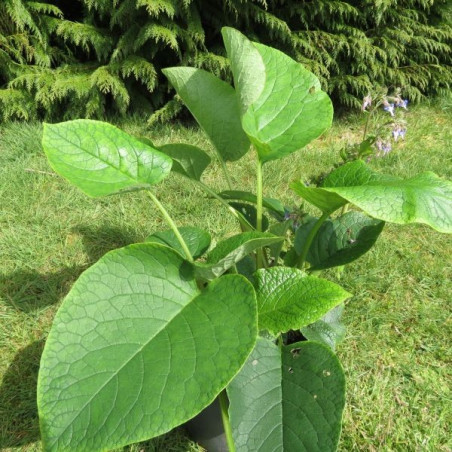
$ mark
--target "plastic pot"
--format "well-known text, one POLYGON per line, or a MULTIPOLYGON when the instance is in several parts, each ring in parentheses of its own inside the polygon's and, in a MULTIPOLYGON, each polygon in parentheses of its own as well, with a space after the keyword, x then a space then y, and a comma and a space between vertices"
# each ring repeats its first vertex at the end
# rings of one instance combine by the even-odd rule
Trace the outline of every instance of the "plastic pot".
POLYGON ((207 407, 191 420, 186 423, 185 427, 188 432, 190 437, 209 452, 229 452, 224 431, 219 402, 217 398, 213 403, 207 407))

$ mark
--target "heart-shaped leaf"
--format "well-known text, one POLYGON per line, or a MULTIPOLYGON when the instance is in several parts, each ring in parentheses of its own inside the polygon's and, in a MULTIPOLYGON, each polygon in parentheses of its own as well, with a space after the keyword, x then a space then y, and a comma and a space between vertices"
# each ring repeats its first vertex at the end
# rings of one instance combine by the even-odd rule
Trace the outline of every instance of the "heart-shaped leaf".
MULTIPOLYGON (((368 251, 374 245, 384 226, 384 222, 370 218, 362 213, 354 211, 351 211, 335 219, 325 221, 320 228, 314 238, 309 249, 306 260, 311 264, 311 270, 318 270, 347 264, 357 259, 368 251)), ((295 237, 294 246, 298 254, 301 254, 303 246, 309 233, 317 220, 312 220, 304 224, 297 229, 295 237)))
POLYGON ((237 30, 225 27, 222 31, 224 41, 231 64, 235 85, 240 98, 242 117, 242 127, 255 147, 262 163, 281 158, 304 147, 311 141, 319 136, 331 126, 333 111, 332 104, 327 94, 321 90, 320 84, 315 75, 283 53, 275 49, 250 41, 237 30))
POLYGON ((257 312, 253 286, 242 275, 228 275, 216 280, 200 292, 193 275, 193 267, 176 252, 165 246, 143 243, 112 251, 81 275, 66 298, 57 314, 43 353, 38 382, 38 403, 43 444, 46 451, 76 450, 94 451, 112 449, 160 435, 193 417, 211 402, 239 370, 254 346, 257 332, 257 312))
POLYGON ((189 67, 164 68, 163 72, 167 77, 200 126, 209 137, 221 158, 226 161, 234 161, 240 159, 249 149, 250 143, 242 128, 240 121, 239 108, 236 93, 232 87, 212 74, 203 70, 189 67))
POLYGON ((55 171, 90 196, 95 197, 113 194, 118 192, 143 188, 147 188, 163 180, 170 173, 172 161, 169 157, 139 140, 131 136, 114 126, 104 122, 89 120, 76 120, 55 124, 45 124, 42 144, 51 166, 55 171))
MULTIPOLYGON (((189 227, 179 227, 179 232, 184 240, 193 258, 198 258, 210 247, 211 237, 208 232, 196 227, 187 226, 189 227)), ((184 257, 185 253, 176 236, 172 230, 162 230, 148 236, 145 241, 155 243, 159 243, 170 247, 177 251, 184 257)))
POLYGON ((337 344, 339 344, 345 338, 346 330, 345 326, 341 319, 344 309, 344 305, 338 305, 319 320, 312 324, 301 328, 301 332, 306 339, 323 343, 328 346, 334 351, 337 344))
POLYGON ((301 342, 280 348, 271 341, 264 339, 258 339, 256 346, 242 369, 227 388, 230 403, 229 412, 234 442, 237 450, 267 452, 281 451, 288 452, 332 452, 336 450, 340 434, 342 416, 345 400, 345 377, 338 359, 328 347, 314 342, 301 342))
POLYGON ((272 234, 261 232, 253 231, 238 234, 222 241, 213 249, 207 254, 207 263, 196 263, 196 274, 201 278, 208 280, 212 279, 221 275, 252 252, 263 247, 277 242, 283 240, 283 237, 278 237, 272 234))
POLYGON ((317 187, 313 187, 305 186, 301 181, 291 182, 290 187, 292 190, 306 201, 310 203, 326 213, 331 213, 335 211, 346 204, 347 204, 347 200, 336 194, 317 187))
POLYGON ((136 139, 137 139, 141 142, 153 148, 157 149, 157 148, 151 139, 147 137, 139 135, 134 135, 136 139))
POLYGON ((256 280, 255 286, 258 304, 259 322, 259 329, 268 331, 275 336, 282 332, 303 327, 316 321, 337 305, 344 301, 352 295, 339 286, 327 280, 311 276, 307 276, 298 269, 286 267, 273 267, 268 269, 261 269, 257 271, 255 276, 256 280))
POLYGON ((168 144, 159 147, 159 150, 173 159, 173 165, 172 170, 181 174, 186 177, 199 181, 204 171, 211 161, 210 157, 202 150, 198 147, 187 144, 180 143, 168 144))
POLYGON ((314 188, 306 187, 300 182, 296 182, 290 185, 299 195, 323 210, 331 212, 348 202, 353 203, 371 216, 384 221, 401 224, 415 223, 425 223, 440 232, 452 232, 452 183, 441 179, 432 172, 427 172, 405 180, 393 176, 381 175, 373 171, 363 162, 358 160, 344 165, 337 169, 326 178, 321 188, 314 188), (330 209, 325 209, 318 203, 312 201, 316 199, 326 200, 327 196, 330 209))

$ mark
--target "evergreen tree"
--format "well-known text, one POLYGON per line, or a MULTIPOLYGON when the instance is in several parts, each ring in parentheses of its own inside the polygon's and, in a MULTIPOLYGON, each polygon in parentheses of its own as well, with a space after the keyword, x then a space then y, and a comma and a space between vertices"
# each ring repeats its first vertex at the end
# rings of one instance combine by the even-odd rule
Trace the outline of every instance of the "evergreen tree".
MULTIPOLYGON (((42 2, 23 0, 3 0, 0 4, 0 86, 20 76, 25 68, 34 66, 43 70, 62 60, 63 55, 59 48, 50 45, 50 36, 56 24, 57 19, 63 17, 60 9, 54 5, 42 2)), ((0 105, 2 109, 0 118, 17 117, 26 120, 36 115, 36 103, 30 88, 18 89, 12 85, 0 91, 0 105)))
POLYGON ((0 77, 5 89, 0 91, 3 118, 40 116, 52 120, 77 117, 103 118, 110 112, 122 114, 134 111, 153 112, 152 120, 164 120, 176 115, 182 106, 161 74, 161 68, 174 65, 192 65, 206 69, 225 79, 230 77, 228 63, 224 54, 220 31, 222 26, 228 25, 239 29, 253 39, 280 49, 295 58, 316 74, 337 105, 358 106, 368 91, 381 86, 401 87, 404 95, 415 101, 423 95, 448 90, 451 84, 450 49, 452 35, 450 5, 449 0, 227 0, 77 0, 48 0, 44 3, 25 0, 4 0, 0 7, 0 77))

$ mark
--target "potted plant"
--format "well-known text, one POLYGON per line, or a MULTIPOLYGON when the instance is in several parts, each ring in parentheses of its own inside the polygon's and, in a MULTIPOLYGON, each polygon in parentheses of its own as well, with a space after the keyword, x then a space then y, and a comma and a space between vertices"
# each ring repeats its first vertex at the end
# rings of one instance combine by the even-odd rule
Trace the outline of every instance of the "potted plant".
POLYGON ((230 189, 218 195, 201 181, 203 172, 211 160, 203 150, 189 144, 175 143, 156 148, 149 140, 132 137, 111 125, 95 121, 79 120, 44 126, 43 146, 53 169, 90 196, 99 197, 139 189, 144 190, 168 223, 169 230, 152 232, 145 243, 134 244, 109 252, 79 277, 57 313, 43 353, 38 382, 38 405, 44 450, 106 450, 158 436, 188 421, 218 398, 229 450, 333 451, 337 448, 345 397, 345 377, 334 348, 341 305, 351 295, 336 284, 319 276, 319 270, 347 264, 371 249, 387 221, 402 224, 422 222, 441 232, 451 232, 452 185, 429 172, 406 180, 375 173, 360 160, 348 162, 327 175, 320 186, 307 186, 298 180, 289 185, 297 194, 320 211, 317 217, 288 212, 279 201, 263 196, 262 172, 266 165, 303 148, 331 126, 333 106, 315 76, 283 53, 251 41, 235 29, 225 28, 223 34, 236 88, 200 69, 180 67, 163 71, 214 145, 230 189), (218 242, 209 252, 210 233, 198 227, 179 228, 151 189, 174 170, 202 188, 238 220, 238 234, 218 242), (256 159, 256 193, 232 190, 226 162, 239 159, 252 149, 256 159), (264 209, 274 218, 272 223, 264 221, 264 209))

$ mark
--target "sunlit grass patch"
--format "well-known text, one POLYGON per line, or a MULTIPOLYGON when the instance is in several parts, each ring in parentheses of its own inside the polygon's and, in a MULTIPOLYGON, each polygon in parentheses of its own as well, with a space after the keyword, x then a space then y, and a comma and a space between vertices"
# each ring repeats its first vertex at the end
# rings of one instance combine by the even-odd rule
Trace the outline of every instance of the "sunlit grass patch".
MULTIPOLYGON (((347 403, 341 450, 416 450, 447 451, 452 447, 448 434, 448 422, 452 416, 448 383, 451 377, 447 364, 451 359, 450 346, 451 238, 423 226, 387 225, 373 251, 344 269, 340 283, 355 296, 346 305, 347 340, 337 350, 348 377, 347 403)), ((42 346, 58 305, 80 273, 109 250, 142 240, 149 234, 167 225, 142 193, 131 193, 118 197, 90 199, 54 174, 49 167, 40 147, 41 124, 8 123, 0 127, 0 351, 0 449, 40 450, 35 387, 42 346)), ((444 106, 419 106, 408 110, 408 136, 387 157, 370 162, 375 169, 406 177, 429 169, 444 177, 451 177, 451 118, 444 106)), ((361 137, 363 118, 357 115, 338 121, 332 130, 301 152, 264 166, 265 195, 281 199, 285 205, 294 206, 301 203, 287 186, 294 179, 306 180, 312 175, 329 169, 337 159, 340 147, 347 142, 361 137)), ((156 188, 156 193, 180 225, 199 225, 216 237, 228 236, 236 231, 236 224, 221 205, 199 201, 207 196, 188 181, 174 175, 156 188)), ((149 136, 157 144, 178 141, 199 145, 215 158, 213 150, 203 134, 196 129, 169 125, 147 130, 144 122, 135 118, 121 125, 128 132, 149 136)), ((162 438, 137 446, 132 446, 127 450, 190 451, 197 449, 180 430, 162 438)), ((229 164, 233 182, 253 191, 256 165, 250 153, 241 161, 229 164)), ((219 192, 227 188, 219 165, 214 163, 205 173, 204 181, 219 192)), ((337 279, 337 273, 330 270, 329 275, 337 279)))

